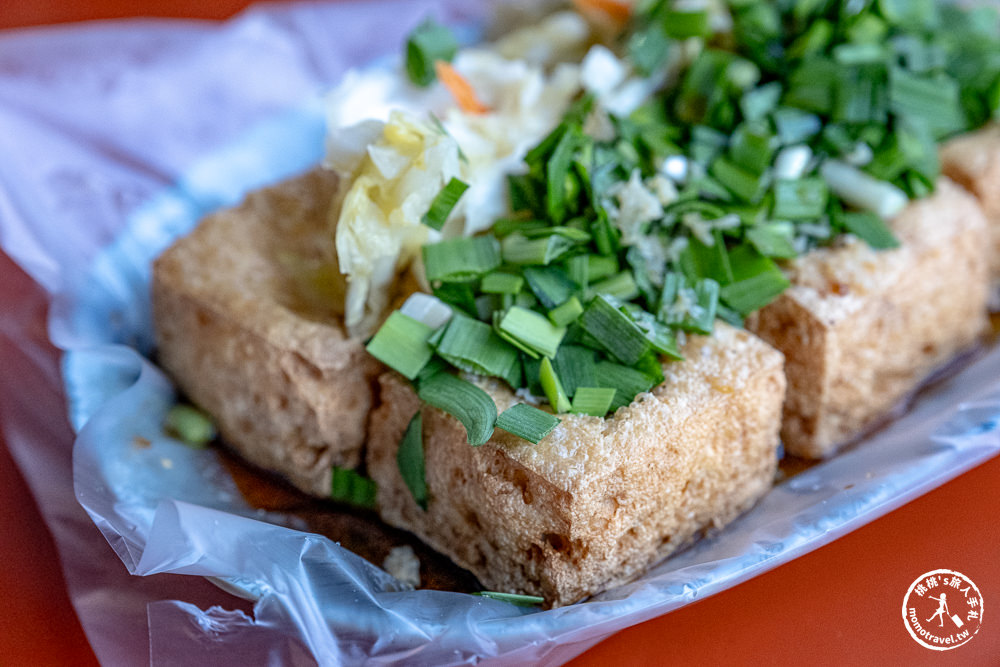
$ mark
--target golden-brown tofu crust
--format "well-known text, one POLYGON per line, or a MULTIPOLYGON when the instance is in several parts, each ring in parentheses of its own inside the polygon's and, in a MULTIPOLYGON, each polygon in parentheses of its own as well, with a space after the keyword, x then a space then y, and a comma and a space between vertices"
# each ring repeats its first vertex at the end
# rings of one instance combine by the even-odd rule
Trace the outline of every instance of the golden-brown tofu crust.
MULTIPOLYGON (((751 334, 720 323, 713 337, 690 337, 684 349, 687 361, 664 364, 666 381, 608 418, 564 414, 557 429, 535 446, 499 429, 483 447, 468 446, 464 429, 452 416, 421 404, 408 382, 392 372, 380 376, 380 404, 371 414, 367 469, 378 485, 378 508, 385 522, 411 531, 473 573, 488 589, 542 595, 550 606, 566 605, 631 579, 702 532, 725 525, 756 502, 770 488, 776 469, 780 410, 785 387, 781 355, 751 334), (414 502, 399 473, 396 458, 399 440, 416 410, 422 409, 429 503, 426 512, 414 502)), ((517 401, 509 389, 497 381, 477 380, 502 410, 517 401)))
POLYGON ((902 247, 878 252, 857 239, 845 239, 833 247, 816 250, 791 262, 786 269, 793 285, 782 296, 748 320, 747 327, 785 353, 788 388, 782 431, 786 451, 799 457, 822 458, 859 436, 888 413, 934 371, 977 342, 985 330, 991 248, 986 221, 975 199, 949 180, 942 177, 933 196, 912 203, 891 222, 902 247))
MULTIPOLYGON (((994 123, 974 132, 961 135, 946 142, 940 152, 943 173, 971 193, 978 199, 988 222, 991 242, 990 273, 995 291, 1000 278, 1000 123, 994 123)), ((1000 299, 994 299, 993 309, 1000 309, 1000 299)))
POLYGON ((281 474, 302 491, 328 498, 332 465, 354 467, 361 462, 367 417, 372 401, 372 382, 382 367, 366 353, 361 342, 346 337, 336 304, 342 304, 343 284, 336 267, 333 239, 326 218, 337 184, 332 172, 318 170, 252 194, 240 206, 206 217, 193 232, 170 247, 154 264, 152 301, 160 362, 190 399, 215 417, 225 442, 251 463, 281 474))

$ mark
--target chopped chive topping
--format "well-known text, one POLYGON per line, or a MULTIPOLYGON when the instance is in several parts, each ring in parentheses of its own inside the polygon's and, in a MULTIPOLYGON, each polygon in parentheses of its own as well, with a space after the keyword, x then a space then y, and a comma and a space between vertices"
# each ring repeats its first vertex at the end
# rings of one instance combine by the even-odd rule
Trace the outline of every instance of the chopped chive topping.
POLYGON ((370 354, 409 379, 414 379, 434 353, 428 343, 433 331, 429 326, 398 311, 394 311, 367 345, 366 349, 370 354))
POLYGON ((500 338, 490 325, 461 315, 455 315, 445 327, 439 339, 433 344, 438 354, 458 369, 487 376, 506 377, 511 371, 512 367, 519 363, 517 350, 500 338))
POLYGON ((544 598, 538 596, 497 592, 491 591, 479 591, 472 594, 474 595, 502 601, 521 606, 538 606, 544 604, 544 598))
POLYGON ((508 432, 534 444, 539 442, 555 429, 561 420, 553 415, 526 404, 521 403, 512 406, 499 415, 496 426, 508 432))
POLYGON ((541 386, 553 410, 557 413, 566 413, 570 408, 570 403, 558 375, 555 371, 549 358, 542 358, 539 370, 539 377, 541 386))
POLYGON ((194 448, 202 448, 208 445, 216 436, 217 432, 213 420, 205 413, 192 406, 184 404, 176 404, 169 409, 164 421, 164 429, 167 434, 194 448))
POLYGON ((483 277, 480 288, 483 293, 492 294, 516 294, 521 291, 524 283, 524 278, 523 276, 502 272, 493 272, 483 277))
POLYGON ((437 60, 451 61, 457 50, 458 46, 454 37, 448 28, 428 19, 421 24, 409 35, 406 46, 406 68, 410 80, 418 86, 426 87, 436 79, 434 64, 437 60))
POLYGON ((496 405, 487 393, 472 383, 447 373, 439 373, 421 381, 418 392, 421 400, 450 414, 462 423, 467 433, 467 439, 470 445, 478 446, 486 443, 492 434, 497 416, 496 405))
POLYGON ((522 349, 550 358, 554 356, 565 334, 565 328, 553 325, 546 317, 535 311, 519 306, 513 306, 503 315, 498 325, 498 330, 504 334, 508 340, 515 342, 522 349))
POLYGON ((579 319, 583 329, 597 340, 613 357, 626 364, 635 364, 649 349, 648 342, 642 332, 628 316, 604 295, 597 295, 579 319))
POLYGON ((499 243, 492 235, 468 238, 455 238, 423 246, 423 254, 426 276, 429 281, 466 281, 480 276, 498 267, 501 263, 499 243))
POLYGON ((454 207, 469 186, 458 178, 452 178, 439 193, 432 202, 430 208, 423 218, 422 223, 436 230, 441 230, 454 207))
POLYGON ((603 387, 578 387, 572 401, 570 412, 599 417, 605 416, 610 408, 616 393, 616 389, 603 387))
POLYGON ((428 492, 425 473, 425 459, 422 430, 422 420, 421 413, 419 409, 411 419, 400 442, 397 452, 396 461, 402 478, 414 500, 422 509, 426 510, 428 501, 428 492))
POLYGON ((561 305, 553 309, 548 312, 548 317, 554 326, 559 327, 564 327, 576 320, 583 311, 583 307, 578 299, 574 296, 561 305))
POLYGON ((376 487, 375 482, 353 470, 333 466, 331 472, 331 485, 330 498, 335 501, 349 504, 358 507, 369 509, 375 509, 376 487))

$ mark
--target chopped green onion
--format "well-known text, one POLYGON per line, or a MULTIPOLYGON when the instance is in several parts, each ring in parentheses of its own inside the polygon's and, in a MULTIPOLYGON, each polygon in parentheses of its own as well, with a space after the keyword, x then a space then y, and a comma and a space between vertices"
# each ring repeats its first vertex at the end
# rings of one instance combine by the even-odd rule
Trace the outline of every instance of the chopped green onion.
POLYGON ((874 249, 890 249, 898 247, 900 243, 883 220, 873 213, 867 212, 846 212, 840 217, 840 221, 845 229, 864 241, 874 249))
POLYGON ((588 281, 591 282, 599 281, 618 272, 620 267, 617 257, 613 255, 587 255, 586 260, 587 269, 586 272, 588 281))
POLYGON ((720 288, 719 283, 709 277, 694 281, 693 287, 688 284, 684 277, 674 272, 665 276, 657 317, 663 322, 685 330, 705 334, 711 333, 716 315, 720 288))
POLYGON ((913 122, 925 124, 933 133, 936 139, 940 139, 965 127, 965 120, 960 100, 960 88, 956 81, 945 74, 940 74, 933 77, 923 77, 909 72, 902 68, 896 67, 889 71, 889 106, 894 113, 913 122))
POLYGON ((488 394, 476 385, 447 373, 438 373, 420 382, 418 393, 421 400, 448 413, 460 421, 465 428, 469 445, 478 446, 487 442, 492 434, 497 416, 496 404, 488 394))
POLYGON ((734 131, 730 144, 729 152, 733 162, 739 167, 757 176, 762 175, 771 164, 775 149, 772 135, 766 128, 754 127, 747 124, 742 124, 734 131))
POLYGON ((656 384, 654 380, 640 371, 634 368, 607 361, 599 361, 596 370, 598 386, 608 388, 614 388, 616 391, 610 410, 616 410, 620 407, 628 405, 632 402, 637 394, 651 390, 656 384))
POLYGON ((393 311, 366 347, 368 353, 412 381, 430 359, 433 352, 428 342, 434 331, 427 325, 398 311, 393 311))
POLYGON ((622 271, 590 285, 587 290, 587 295, 592 296, 600 294, 616 298, 622 301, 628 301, 637 297, 640 293, 639 287, 636 282, 635 277, 632 271, 622 271))
POLYGON ((584 310, 578 299, 574 296, 561 305, 553 309, 548 312, 548 317, 554 326, 559 327, 565 327, 576 320, 584 310))
POLYGON ((409 423, 399 444, 396 457, 398 470, 413 499, 422 509, 426 510, 428 502, 428 491, 426 481, 426 468, 423 439, 421 410, 417 410, 409 423))
POLYGON ((506 377, 511 372, 511 368, 519 363, 517 351, 498 336, 490 325, 461 315, 456 314, 446 326, 440 339, 436 344, 436 352, 451 364, 462 370, 487 376, 506 377))
POLYGON ((514 305, 500 319, 497 329, 508 339, 519 347, 549 358, 554 356, 566 332, 565 328, 555 326, 544 316, 534 311, 514 305))
POLYGON ((167 434, 194 448, 202 448, 208 445, 218 434, 213 420, 205 413, 192 406, 183 404, 175 404, 167 413, 164 420, 164 429, 167 434))
POLYGON ((779 179, 773 185, 774 201, 772 212, 772 217, 781 220, 809 220, 821 217, 826 209, 828 194, 828 188, 825 181, 818 177, 809 177, 792 180, 786 179, 779 179))
POLYGON ((668 10, 663 12, 662 19, 662 28, 669 37, 680 40, 695 37, 707 37, 710 33, 709 16, 706 10, 695 11, 675 10, 668 10))
POLYGON ((538 596, 497 592, 491 591, 479 591, 472 594, 479 596, 502 601, 521 606, 538 606, 544 604, 544 598, 538 596))
POLYGON ((543 356, 539 370, 539 380, 542 388, 553 410, 557 413, 566 413, 570 408, 570 403, 558 375, 555 371, 549 358, 543 356))
POLYGON ((728 190, 747 203, 755 204, 759 202, 765 192, 763 176, 754 174, 744 169, 725 157, 720 157, 711 163, 710 174, 715 178, 728 190))
POLYGON ((501 262, 499 242, 491 235, 467 238, 454 238, 423 246, 423 257, 427 281, 461 281, 473 279, 497 268, 501 262))
POLYGON ((595 386, 597 382, 596 377, 596 365, 594 349, 578 345, 562 344, 552 361, 552 365, 567 395, 574 396, 578 386, 595 386))
POLYGON ((444 282, 436 285, 432 285, 432 292, 435 297, 446 304, 455 308, 471 316, 476 316, 477 310, 472 282, 444 282))
POLYGON ((831 191, 847 203, 858 208, 876 213, 884 219, 892 218, 909 202, 905 193, 893 184, 876 179, 852 166, 837 160, 827 160, 821 166, 820 173, 826 181, 831 191))
POLYGON ((566 302, 579 287, 566 274, 561 268, 554 266, 526 266, 523 270, 523 274, 531 290, 545 309, 552 309, 566 302))
POLYGON ((598 417, 604 417, 609 410, 616 393, 616 389, 607 387, 578 387, 574 396, 570 410, 571 413, 582 414, 598 417))
POLYGON ((554 430, 561 420, 553 415, 521 402, 512 406, 499 415, 497 422, 497 427, 534 444, 538 443, 554 430))
POLYGON ((784 107, 776 109, 772 116, 780 141, 786 145, 801 143, 810 139, 820 132, 822 128, 822 121, 818 116, 796 108, 784 107))
POLYGON ((764 256, 782 259, 790 259, 799 254, 793 244, 794 230, 792 224, 781 222, 775 222, 754 226, 747 230, 746 235, 748 241, 764 256))
POLYGON ((546 197, 547 211, 550 219, 558 223, 565 219, 568 208, 574 203, 571 201, 570 188, 566 185, 571 177, 570 172, 573 160, 573 156, 580 142, 580 136, 574 127, 563 133, 546 165, 546 197))
POLYGON ((720 298, 729 306, 744 316, 769 304, 791 284, 773 261, 757 252, 751 245, 745 244, 730 251, 729 255, 734 277, 733 282, 720 288, 720 298))
POLYGON ((546 265, 559 258, 573 248, 576 244, 563 236, 555 235, 531 239, 520 233, 513 233, 503 239, 501 246, 503 259, 506 263, 521 265, 546 265))
POLYGON ((454 207, 469 185, 458 179, 453 177, 438 194, 432 202, 430 208, 422 220, 423 224, 436 230, 441 230, 454 207))
POLYGON ((621 311, 616 304, 604 295, 599 294, 591 302, 581 316, 579 321, 582 328, 599 342, 601 346, 622 363, 631 365, 637 362, 649 349, 649 344, 643 333, 627 314, 621 311))
POLYGON ((524 283, 524 277, 519 275, 497 271, 484 276, 480 285, 480 291, 489 294, 516 294, 520 292, 524 283))
POLYGON ((428 19, 418 26, 408 37, 406 48, 406 67, 410 80, 419 86, 425 87, 431 84, 436 78, 434 63, 439 60, 451 61, 457 50, 458 46, 454 37, 448 28, 428 19))
POLYGON ((374 509, 377 489, 374 481, 353 470, 332 466, 331 471, 331 487, 330 498, 335 501, 349 504, 358 507, 368 509, 374 509))

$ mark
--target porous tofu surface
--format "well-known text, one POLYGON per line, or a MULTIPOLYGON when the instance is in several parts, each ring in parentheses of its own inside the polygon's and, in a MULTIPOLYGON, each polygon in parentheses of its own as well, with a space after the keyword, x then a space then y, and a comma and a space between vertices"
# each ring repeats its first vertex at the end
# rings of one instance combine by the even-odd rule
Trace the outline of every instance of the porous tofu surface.
POLYGON ((251 463, 280 474, 305 492, 328 498, 332 465, 354 467, 361 461, 367 416, 372 402, 372 382, 382 367, 366 353, 361 342, 346 337, 337 305, 343 303, 343 281, 337 269, 333 238, 326 219, 337 184, 333 173, 318 169, 297 178, 253 193, 239 206, 206 217, 192 233, 176 242, 154 264, 152 300, 160 363, 192 401, 215 417, 225 442, 251 463))
MULTIPOLYGON (((975 132, 964 134, 950 140, 943 145, 940 153, 943 173, 977 197, 988 221, 991 244, 990 273, 996 291, 996 284, 1000 279, 1000 123, 994 123, 975 132)), ((995 310, 1000 310, 1000 299, 995 298, 992 304, 995 310)))
POLYGON ((832 247, 818 249, 791 262, 786 269, 792 285, 782 296, 748 320, 747 327, 785 353, 788 387, 782 435, 787 452, 801 457, 820 458, 829 455, 879 421, 934 371, 977 342, 986 326, 990 247, 987 224, 975 199, 951 181, 942 178, 932 196, 912 203, 890 223, 902 246, 894 250, 876 251, 857 239, 846 237, 832 247))
MULTIPOLYGON (((380 404, 371 415, 367 469, 378 485, 378 510, 386 522, 410 530, 477 576, 489 589, 543 595, 549 605, 565 605, 629 580, 701 532, 724 525, 753 504, 770 486, 776 469, 780 412, 785 386, 781 354, 752 335, 720 323, 713 337, 689 337, 684 350, 686 361, 665 363, 665 382, 607 418, 567 414, 551 434, 535 445, 498 429, 483 447, 468 446, 464 429, 452 416, 421 404, 407 381, 392 372, 380 376, 380 404), (399 440, 416 410, 423 409, 423 436, 430 498, 426 512, 414 502, 399 473, 396 458, 399 440)), ((510 389, 495 380, 477 380, 502 411, 517 401, 510 389)))

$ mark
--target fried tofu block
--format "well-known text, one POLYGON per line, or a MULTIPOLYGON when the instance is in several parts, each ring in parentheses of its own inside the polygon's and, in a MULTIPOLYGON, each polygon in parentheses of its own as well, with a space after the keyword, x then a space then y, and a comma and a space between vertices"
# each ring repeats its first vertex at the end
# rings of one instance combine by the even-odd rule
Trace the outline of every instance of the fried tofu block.
POLYGON ((885 416, 935 370, 978 341, 985 329, 990 245, 986 221, 975 199, 949 180, 942 178, 934 195, 910 204, 891 224, 902 247, 878 252, 857 239, 845 239, 834 247, 819 249, 791 262, 786 269, 793 285, 780 298, 748 319, 747 327, 785 353, 788 384, 782 435, 786 451, 800 457, 823 458, 862 434, 885 416))
MULTIPOLYGON (((993 124, 975 132, 962 135, 950 140, 942 147, 940 155, 944 174, 973 194, 979 201, 989 223, 991 255, 989 265, 995 292, 1000 282, 1000 124, 993 124)), ((1000 299, 994 295, 991 304, 994 310, 1000 310, 1000 299)))
MULTIPOLYGON (((368 471, 378 485, 377 506, 384 521, 410 531, 475 574, 488 589, 545 596, 548 606, 566 605, 636 577, 650 565, 705 531, 722 527, 754 504, 771 486, 776 468, 780 411, 785 388, 781 354, 751 334, 720 323, 713 337, 689 337, 684 350, 687 361, 664 364, 666 381, 608 418, 566 414, 553 432, 535 446, 499 429, 481 448, 468 445, 464 428, 453 416, 421 404, 408 382, 393 372, 380 376, 381 400, 370 419, 368 471), (421 408, 429 501, 425 511, 413 499, 398 470, 396 458, 400 438, 417 410, 421 408)), ((509 389, 497 381, 478 380, 502 411, 517 401, 509 389)))
POLYGON ((336 188, 336 178, 331 172, 316 170, 301 177, 252 193, 241 206, 208 216, 190 235, 179 240, 154 263, 152 295, 159 361, 191 400, 215 417, 224 441, 252 464, 279 473, 304 492, 328 498, 332 466, 354 467, 361 462, 367 416, 372 403, 372 383, 382 367, 366 353, 361 341, 346 337, 342 322, 344 284, 337 269, 333 235, 328 228, 327 213, 336 188))

